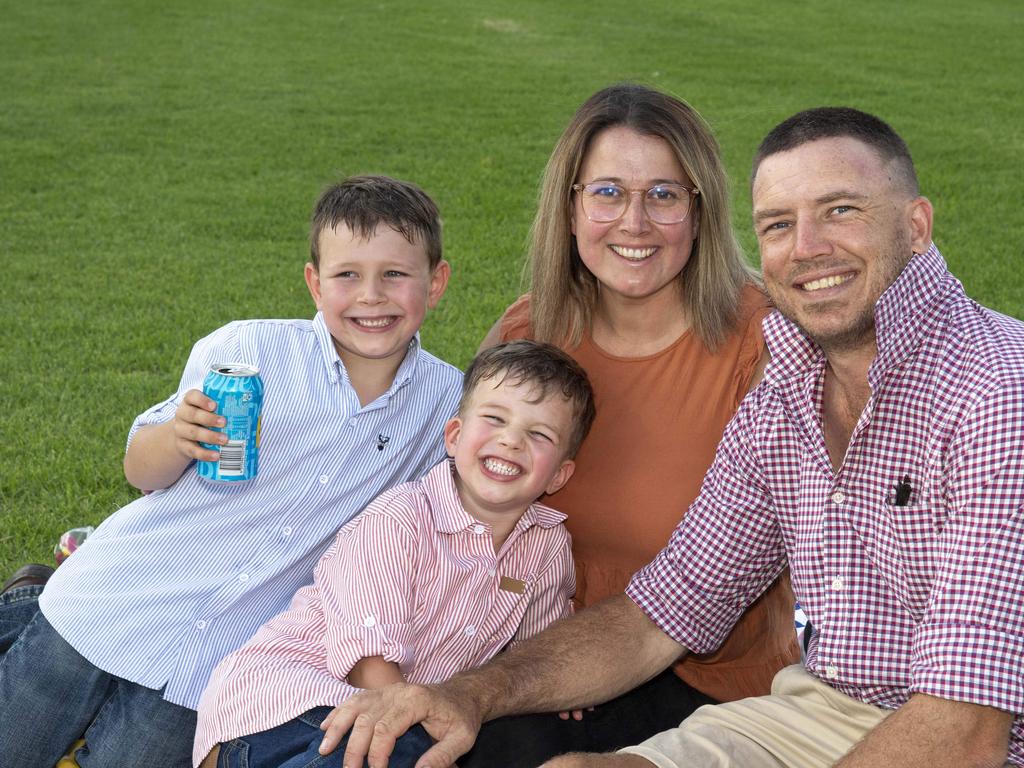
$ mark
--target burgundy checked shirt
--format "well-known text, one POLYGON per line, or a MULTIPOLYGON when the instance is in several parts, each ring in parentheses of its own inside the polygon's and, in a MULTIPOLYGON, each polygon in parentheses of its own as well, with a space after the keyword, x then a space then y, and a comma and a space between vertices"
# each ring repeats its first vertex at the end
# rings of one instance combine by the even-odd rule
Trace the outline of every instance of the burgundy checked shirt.
POLYGON ((985 705, 1018 714, 1011 733, 1009 761, 1024 766, 1024 467, 1024 325, 970 301, 934 246, 914 258, 875 306, 878 354, 869 372, 870 395, 838 473, 830 465, 821 425, 824 353, 792 323, 775 312, 763 322, 772 360, 760 385, 745 400, 727 429, 701 492, 663 551, 632 579, 626 593, 670 636, 696 654, 715 650, 746 607, 789 565, 794 591, 816 631, 805 662, 809 671, 846 695, 890 710, 900 707, 914 692, 985 705), (906 478, 908 486, 897 499, 896 488, 906 478))

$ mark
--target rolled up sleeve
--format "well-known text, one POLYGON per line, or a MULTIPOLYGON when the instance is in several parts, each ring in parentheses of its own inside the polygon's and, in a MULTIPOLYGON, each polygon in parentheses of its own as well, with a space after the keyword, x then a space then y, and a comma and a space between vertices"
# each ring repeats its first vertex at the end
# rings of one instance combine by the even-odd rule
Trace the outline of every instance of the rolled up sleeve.
POLYGON ((926 610, 914 633, 911 663, 912 691, 949 699, 995 707, 1009 712, 1024 713, 1024 394, 1019 387, 1003 388, 982 402, 955 437, 951 447, 946 494, 946 516, 939 539, 942 555, 937 561, 937 572, 926 610))
POLYGON ((339 532, 333 548, 317 568, 316 579, 321 591, 326 627, 325 639, 328 670, 337 678, 344 679, 359 659, 377 656, 398 664, 405 675, 414 659, 412 618, 415 598, 413 579, 416 558, 415 531, 388 515, 374 514, 368 511, 339 532))

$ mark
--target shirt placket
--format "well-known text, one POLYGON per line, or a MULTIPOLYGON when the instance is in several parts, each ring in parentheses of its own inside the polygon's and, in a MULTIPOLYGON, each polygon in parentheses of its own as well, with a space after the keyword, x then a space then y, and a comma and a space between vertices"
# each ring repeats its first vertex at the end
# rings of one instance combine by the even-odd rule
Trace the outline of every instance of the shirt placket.
MULTIPOLYGON (((846 631, 846 624, 852 615, 851 590, 854 585, 853 574, 857 565, 853 561, 855 549, 851 538, 855 536, 850 523, 851 510, 855 508, 857 488, 853 479, 854 469, 858 464, 858 452, 864 433, 870 425, 876 397, 871 394, 851 434, 850 440, 838 471, 833 475, 829 464, 822 524, 823 569, 820 587, 824 596, 826 621, 820 629, 816 667, 817 672, 828 681, 837 681, 847 670, 841 665, 842 660, 849 666, 852 658, 846 631)), ((818 397, 818 408, 820 413, 822 399, 818 397)))

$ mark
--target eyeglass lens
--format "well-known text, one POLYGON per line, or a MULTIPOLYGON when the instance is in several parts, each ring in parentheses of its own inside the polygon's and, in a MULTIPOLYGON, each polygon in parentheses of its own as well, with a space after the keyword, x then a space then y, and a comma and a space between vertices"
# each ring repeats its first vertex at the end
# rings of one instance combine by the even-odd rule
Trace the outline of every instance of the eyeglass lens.
POLYGON ((664 224, 684 222, 689 212, 691 197, 690 191, 681 185, 669 184, 657 185, 645 191, 627 190, 615 184, 603 183, 584 184, 580 191, 584 212, 593 222, 612 222, 623 216, 634 193, 641 196, 646 214, 651 221, 664 224))

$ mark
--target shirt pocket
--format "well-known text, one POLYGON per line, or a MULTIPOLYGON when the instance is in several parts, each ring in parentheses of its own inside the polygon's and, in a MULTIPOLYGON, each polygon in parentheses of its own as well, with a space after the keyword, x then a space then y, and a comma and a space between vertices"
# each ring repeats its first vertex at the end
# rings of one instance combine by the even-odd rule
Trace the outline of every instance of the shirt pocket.
POLYGON ((535 599, 537 584, 537 575, 531 574, 520 579, 508 576, 502 579, 506 584, 506 588, 498 587, 491 609, 483 624, 483 629, 488 637, 500 639, 502 647, 508 643, 516 634, 528 609, 535 599))
POLYGON ((893 562, 887 580, 901 603, 910 614, 915 623, 921 620, 926 610, 935 574, 938 532, 933 504, 926 499, 918 503, 904 506, 886 503, 885 512, 893 538, 893 562))

